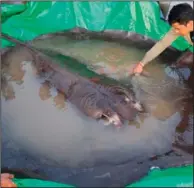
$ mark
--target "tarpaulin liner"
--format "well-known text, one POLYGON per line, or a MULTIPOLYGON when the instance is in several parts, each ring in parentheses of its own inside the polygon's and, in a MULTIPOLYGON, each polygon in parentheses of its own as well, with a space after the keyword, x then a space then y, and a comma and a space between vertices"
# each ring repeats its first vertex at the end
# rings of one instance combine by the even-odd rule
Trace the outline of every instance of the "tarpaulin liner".
MULTIPOLYGON (((143 178, 139 181, 130 185, 125 186, 128 187, 159 187, 157 186, 164 187, 193 187, 193 165, 190 165, 182 167, 170 168, 165 170, 157 169, 151 170, 151 172, 147 176, 143 178)), ((30 186, 37 187, 73 187, 75 186, 65 184, 57 183, 51 181, 47 181, 35 179, 22 179, 16 178, 15 177, 14 182, 17 186, 22 187, 32 187, 30 186)))
POLYGON ((19 187, 64 187, 68 188, 72 187, 70 188, 74 187, 74 186, 66 184, 57 183, 50 181, 46 181, 35 179, 19 179, 15 178, 14 181, 15 184, 19 187))
POLYGON ((10 4, 9 5, 5 4, 2 4, 1 7, 1 22, 3 22, 8 18, 16 14, 18 14, 22 12, 26 9, 26 6, 23 4, 16 4, 18 5, 12 4, 14 5, 10 4))
POLYGON ((133 184, 126 186, 129 187, 193 187, 193 165, 189 165, 189 166, 173 168, 171 168, 164 170, 156 169, 150 172, 148 176, 147 176, 141 180, 133 184))
MULTIPOLYGON (((69 30, 78 27, 93 31, 118 30, 133 32, 149 37, 155 40, 161 39, 170 28, 169 24, 160 18, 160 8, 157 2, 120 2, 115 1, 91 2, 86 1, 84 2, 63 2, 57 1, 39 2, 31 1, 22 6, 22 7, 26 6, 22 13, 18 13, 20 8, 21 11, 21 5, 17 4, 15 5, 3 4, 2 13, 2 17, 8 16, 13 15, 7 19, 2 25, 2 32, 8 33, 10 35, 24 41, 31 40, 40 35, 65 30, 69 30), (16 16, 13 16, 14 11, 16 16)), ((193 48, 188 44, 186 40, 180 37, 171 45, 174 47, 182 51, 190 47, 190 51, 193 48)), ((10 45, 10 43, 3 41, 1 46, 4 47, 10 45)))

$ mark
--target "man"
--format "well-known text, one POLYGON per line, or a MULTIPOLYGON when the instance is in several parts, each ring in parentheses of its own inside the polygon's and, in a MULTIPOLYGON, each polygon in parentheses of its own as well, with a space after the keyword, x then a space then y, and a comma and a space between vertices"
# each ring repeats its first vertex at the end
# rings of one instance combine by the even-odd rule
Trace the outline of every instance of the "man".
MULTIPOLYGON (((194 16, 193 9, 189 4, 183 3, 184 4, 179 4, 174 6, 169 12, 168 21, 172 28, 164 37, 161 41, 157 42, 145 55, 142 61, 137 64, 133 70, 133 73, 140 73, 143 71, 143 67, 155 58, 174 42, 179 36, 184 36, 187 41, 192 45, 193 45, 194 39, 194 26, 193 24, 194 20, 194 16)), ((177 64, 177 68, 178 67, 184 66, 185 62, 188 66, 191 66, 191 74, 188 81, 190 86, 193 91, 194 72, 193 57, 193 53, 189 52, 190 53, 186 53, 178 60, 177 64)), ((193 101, 193 98, 184 106, 183 117, 179 124, 178 124, 177 128, 181 130, 185 130, 189 125, 189 116, 193 108, 193 103, 190 101, 193 101)))
MULTIPOLYGON (((185 3, 181 4, 179 4, 174 6, 169 12, 168 21, 172 28, 164 37, 163 39, 158 42, 147 52, 142 60, 134 67, 133 72, 134 73, 141 73, 143 70, 144 66, 153 60, 175 41, 179 36, 184 36, 187 41, 192 45, 193 45, 194 37, 194 26, 193 24, 194 20, 194 16, 193 9, 189 4, 185 3)), ((186 53, 179 61, 178 63, 183 60, 183 62, 185 58, 190 61, 193 61, 193 54, 191 53, 186 53)))

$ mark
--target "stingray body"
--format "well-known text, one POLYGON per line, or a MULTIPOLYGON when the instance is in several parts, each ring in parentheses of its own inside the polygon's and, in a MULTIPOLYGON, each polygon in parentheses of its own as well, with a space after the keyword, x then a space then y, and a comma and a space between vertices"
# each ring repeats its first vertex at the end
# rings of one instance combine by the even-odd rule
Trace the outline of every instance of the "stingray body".
POLYGON ((99 84, 94 83, 83 77, 77 74, 75 74, 64 68, 61 68, 54 60, 44 53, 39 51, 30 45, 19 41, 5 34, 1 34, 4 38, 10 41, 23 46, 27 48, 32 52, 33 56, 33 60, 35 67, 38 76, 44 77, 47 82, 61 92, 65 94, 67 99, 76 106, 79 110, 83 112, 88 116, 98 120, 101 119, 105 120, 107 124, 112 124, 117 127, 121 127, 124 121, 127 120, 131 121, 136 117, 137 113, 143 111, 143 108, 139 101, 137 101, 133 92, 133 91, 120 86, 107 86, 99 84))

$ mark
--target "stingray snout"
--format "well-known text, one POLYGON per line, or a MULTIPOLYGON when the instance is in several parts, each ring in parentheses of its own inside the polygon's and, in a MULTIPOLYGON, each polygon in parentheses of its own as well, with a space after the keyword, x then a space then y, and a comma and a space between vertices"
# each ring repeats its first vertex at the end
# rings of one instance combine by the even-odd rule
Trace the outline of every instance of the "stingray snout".
POLYGON ((121 127, 123 125, 123 121, 121 120, 121 116, 117 113, 110 109, 106 110, 105 111, 103 114, 103 115, 105 118, 107 122, 106 121, 106 125, 114 125, 116 127, 121 127))
POLYGON ((144 108, 143 103, 142 105, 139 101, 135 101, 132 105, 134 109, 135 108, 138 112, 144 112, 144 108))

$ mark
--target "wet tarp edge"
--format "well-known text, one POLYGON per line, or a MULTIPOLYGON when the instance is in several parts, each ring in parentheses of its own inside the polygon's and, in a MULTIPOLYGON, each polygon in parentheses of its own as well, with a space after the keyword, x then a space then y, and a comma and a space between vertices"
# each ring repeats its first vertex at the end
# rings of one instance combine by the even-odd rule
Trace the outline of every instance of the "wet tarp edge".
MULTIPOLYGON (((2 24, 2 31, 14 37, 23 41, 31 40, 43 34, 53 33, 56 32, 70 30, 77 27, 86 29, 92 31, 100 32, 108 30, 123 31, 135 33, 157 40, 161 39, 170 28, 170 25, 160 18, 160 8, 157 2, 121 2, 117 1, 89 2, 88 1, 82 2, 65 2, 53 1, 41 2, 31 1, 23 5, 18 4, 12 5, 8 4, 6 9, 6 4, 1 5, 2 16, 5 20, 2 24), (17 13, 20 5, 20 13, 17 13), (21 6, 23 6, 23 11, 21 11, 21 6), (8 17, 5 19, 6 14, 8 17), (14 11, 16 15, 13 15, 14 11)), ((181 51, 188 49, 193 51, 193 49, 184 38, 180 37, 171 45, 175 48, 181 51)), ((2 40, 2 48, 14 45, 7 41, 2 40)))
POLYGON ((58 183, 51 181, 47 181, 36 179, 22 179, 16 178, 15 177, 14 182, 18 187, 31 187, 33 184, 33 187, 66 187, 70 188, 70 187, 72 188, 76 186, 66 184, 58 183))
POLYGON ((193 187, 193 165, 189 165, 187 166, 170 168, 163 170, 162 170, 158 168, 152 168, 154 169, 150 171, 148 175, 141 179, 141 180, 134 183, 126 186, 127 188, 132 187, 158 187, 156 186, 165 187, 193 187))
MULTIPOLYGON (((193 165, 186 165, 188 166, 168 168, 164 170, 157 168, 152 169, 148 174, 148 175, 136 182, 125 186, 126 188, 129 187, 155 187, 159 185, 162 187, 193 187, 193 165)), ((35 179, 25 179, 15 178, 14 181, 18 187, 29 187, 33 184, 33 187, 76 187, 72 185, 58 183, 50 181, 47 181, 35 179)))

